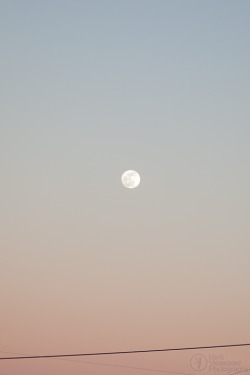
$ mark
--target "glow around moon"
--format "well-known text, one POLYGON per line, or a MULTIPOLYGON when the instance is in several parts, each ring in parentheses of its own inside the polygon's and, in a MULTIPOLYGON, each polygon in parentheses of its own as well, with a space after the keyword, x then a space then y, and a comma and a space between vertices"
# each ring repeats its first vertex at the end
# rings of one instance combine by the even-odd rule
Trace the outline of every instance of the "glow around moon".
POLYGON ((138 173, 136 171, 132 170, 128 170, 124 172, 121 178, 122 183, 124 186, 125 187, 130 189, 135 188, 140 184, 140 177, 138 173))

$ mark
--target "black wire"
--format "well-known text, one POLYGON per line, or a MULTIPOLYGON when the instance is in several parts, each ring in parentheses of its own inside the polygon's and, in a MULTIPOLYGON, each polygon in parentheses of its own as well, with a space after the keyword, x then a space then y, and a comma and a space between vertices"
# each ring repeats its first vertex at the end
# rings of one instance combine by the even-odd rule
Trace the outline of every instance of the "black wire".
MULTIPOLYGON (((187 373, 177 372, 165 370, 154 369, 144 368, 132 366, 121 365, 117 364, 105 363, 88 361, 72 359, 67 359, 55 358, 51 358, 59 361, 64 361, 76 363, 87 364, 98 365, 112 367, 117 367, 122 368, 139 370, 146 371, 156 372, 172 374, 179 375, 192 375, 194 374, 187 373)), ((19 353, 13 352, 0 351, 0 353, 15 354, 21 355, 23 356, 27 356, 28 354, 19 353)), ((235 374, 230 374, 233 375, 235 374)))
POLYGON ((178 351, 196 350, 209 349, 220 348, 239 347, 250 346, 250 343, 247 343, 243 344, 221 345, 208 346, 194 347, 177 348, 159 349, 139 350, 127 351, 105 352, 93 353, 73 354, 69 354, 47 355, 26 356, 22 357, 6 357, 0 358, 0 360, 21 359, 32 359, 51 358, 68 357, 89 356, 110 355, 132 354, 145 353, 159 352, 178 351))
MULTIPOLYGON (((75 363, 88 364, 116 367, 130 369, 138 370, 155 372, 172 374, 179 375, 192 375, 194 374, 177 372, 172 371, 155 369, 137 367, 133 366, 120 365, 116 364, 105 363, 95 362, 85 361, 70 359, 60 359, 55 358, 55 360, 71 362, 75 363)), ((242 370, 229 374, 230 375, 235 375, 250 371, 250 368, 242 370)), ((4 351, 0 351, 0 353, 16 354, 23 355, 27 355, 27 354, 8 352, 4 351)))

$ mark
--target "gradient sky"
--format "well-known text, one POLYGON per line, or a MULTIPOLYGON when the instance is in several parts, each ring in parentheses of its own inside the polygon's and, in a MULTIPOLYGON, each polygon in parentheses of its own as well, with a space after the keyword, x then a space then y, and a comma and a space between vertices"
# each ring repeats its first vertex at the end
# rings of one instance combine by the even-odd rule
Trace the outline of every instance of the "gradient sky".
MULTIPOLYGON (((250 209, 250 0, 240 0, 90 0, 38 0, 34 1, 0 0, 0 107, 0 168, 1 172, 0 225, 1 229, 0 296, 0 356, 16 353, 33 354, 51 354, 228 344, 249 342, 250 332, 250 235, 249 231, 250 209), (123 187, 119 178, 126 169, 136 169, 141 175, 141 185, 136 189, 130 190, 123 187)), ((24 360, 17 362, 1 361, 0 375, 78 375, 82 374, 95 375, 155 374, 156 372, 55 360, 24 360)), ((110 358, 92 358, 88 361, 196 374, 190 365, 191 353, 178 352, 110 358)), ((212 351, 228 360, 241 361, 242 367, 250 367, 250 348, 212 351)), ((207 367, 202 374, 212 374, 207 367)))

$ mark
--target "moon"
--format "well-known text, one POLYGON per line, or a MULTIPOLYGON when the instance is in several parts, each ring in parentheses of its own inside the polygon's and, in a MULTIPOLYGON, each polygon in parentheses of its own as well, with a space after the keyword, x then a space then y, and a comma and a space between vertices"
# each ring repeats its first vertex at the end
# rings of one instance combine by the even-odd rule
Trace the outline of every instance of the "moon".
POLYGON ((140 184, 140 176, 136 171, 132 170, 126 170, 122 175, 121 179, 123 186, 130 189, 135 188, 140 184))

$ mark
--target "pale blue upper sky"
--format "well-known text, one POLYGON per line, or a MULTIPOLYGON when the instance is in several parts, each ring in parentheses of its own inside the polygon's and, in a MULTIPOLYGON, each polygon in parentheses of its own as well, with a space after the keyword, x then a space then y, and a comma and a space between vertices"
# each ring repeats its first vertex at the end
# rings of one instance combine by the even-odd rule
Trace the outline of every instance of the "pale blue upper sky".
POLYGON ((113 181, 127 168, 138 169, 142 175, 142 187, 145 179, 153 181, 152 195, 155 190, 167 193, 168 189, 200 190, 212 188, 219 180, 226 194, 234 189, 243 197, 248 197, 249 179, 249 146, 250 138, 249 115, 249 84, 250 48, 249 1, 118 1, 9 1, 1 1, 1 126, 2 176, 10 174, 18 186, 19 177, 26 172, 41 179, 51 172, 51 178, 56 181, 60 172, 68 180, 76 179, 76 184, 86 183, 83 171, 87 173, 102 192, 112 190, 113 181))

